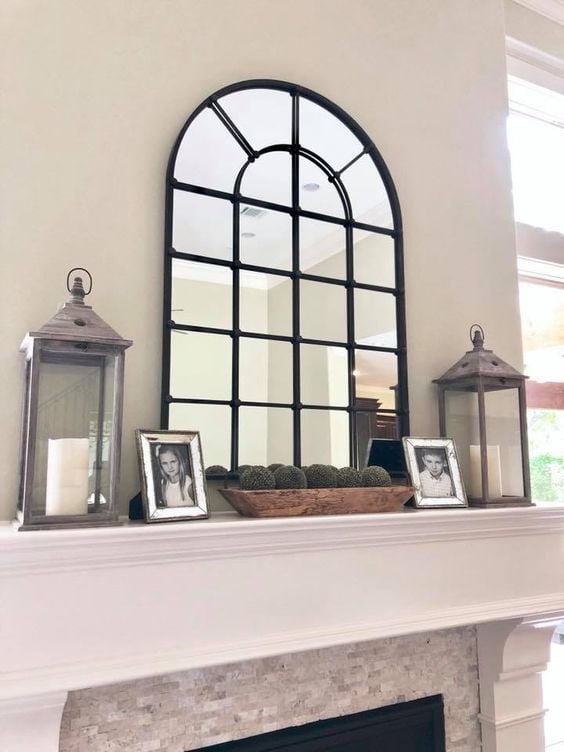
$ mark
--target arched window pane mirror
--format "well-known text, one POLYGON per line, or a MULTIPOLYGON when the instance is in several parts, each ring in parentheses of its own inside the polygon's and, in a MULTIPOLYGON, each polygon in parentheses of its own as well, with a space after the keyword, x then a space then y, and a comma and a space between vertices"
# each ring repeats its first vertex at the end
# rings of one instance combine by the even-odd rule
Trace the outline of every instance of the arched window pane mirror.
POLYGON ((162 427, 201 430, 207 464, 220 464, 235 472, 240 464, 292 463, 299 465, 316 462, 363 466, 370 437, 398 438, 409 433, 401 215, 396 193, 388 170, 374 144, 352 118, 322 96, 299 86, 275 81, 251 81, 230 86, 208 97, 188 119, 172 151, 167 174, 162 412, 162 427))

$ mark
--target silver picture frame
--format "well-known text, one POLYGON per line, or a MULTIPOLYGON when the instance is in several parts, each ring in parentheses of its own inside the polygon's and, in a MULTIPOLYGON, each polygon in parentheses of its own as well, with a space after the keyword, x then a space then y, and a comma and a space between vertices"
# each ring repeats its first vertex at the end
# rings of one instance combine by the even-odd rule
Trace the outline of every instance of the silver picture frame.
POLYGON ((209 517, 204 464, 199 431, 184 431, 137 429, 135 433, 141 478, 141 494, 145 522, 183 521, 209 517))
POLYGON ((468 503, 456 451, 454 440, 449 438, 403 437, 402 441, 404 450, 407 468, 414 488, 415 508, 436 508, 467 507, 468 503))

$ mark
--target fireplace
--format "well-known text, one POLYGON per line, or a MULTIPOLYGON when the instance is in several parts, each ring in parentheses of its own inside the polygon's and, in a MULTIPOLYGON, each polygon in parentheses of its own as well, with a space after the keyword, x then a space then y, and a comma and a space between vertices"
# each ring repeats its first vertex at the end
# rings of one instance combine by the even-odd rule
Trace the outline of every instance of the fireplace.
POLYGON ((289 728, 243 739, 202 748, 200 752, 285 752, 322 752, 327 749, 333 752, 368 752, 374 750, 381 752, 445 752, 444 712, 442 694, 345 716, 306 724, 302 726, 289 728))

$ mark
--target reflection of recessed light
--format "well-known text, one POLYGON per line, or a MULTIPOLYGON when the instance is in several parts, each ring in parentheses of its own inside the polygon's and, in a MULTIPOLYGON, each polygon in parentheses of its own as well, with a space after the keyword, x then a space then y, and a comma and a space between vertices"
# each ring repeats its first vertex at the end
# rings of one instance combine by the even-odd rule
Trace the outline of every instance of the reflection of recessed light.
POLYGON ((246 238, 253 238, 257 235, 255 233, 251 232, 242 232, 241 235, 241 237, 246 238))
POLYGON ((307 183, 302 186, 303 190, 310 192, 314 192, 320 189, 320 185, 319 184, 314 182, 309 182, 311 183, 307 183))
POLYGON ((353 372, 353 376, 357 377, 361 375, 361 371, 358 369, 354 369, 353 372))

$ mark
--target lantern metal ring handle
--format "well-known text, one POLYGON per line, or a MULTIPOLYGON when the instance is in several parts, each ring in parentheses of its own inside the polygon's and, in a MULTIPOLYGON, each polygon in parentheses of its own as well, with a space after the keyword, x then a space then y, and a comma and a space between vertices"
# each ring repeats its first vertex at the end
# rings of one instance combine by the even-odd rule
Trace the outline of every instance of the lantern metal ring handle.
POLYGON ((472 324, 469 331, 470 340, 474 346, 474 349, 479 349, 483 348, 483 345, 485 336, 483 328, 478 324, 472 324))
POLYGON ((85 268, 81 267, 75 267, 68 272, 66 283, 67 288, 68 292, 72 294, 72 289, 69 285, 69 280, 72 273, 78 271, 82 271, 86 273, 88 277, 90 283, 88 291, 83 292, 85 297, 92 291, 93 281, 92 276, 89 271, 85 268))

